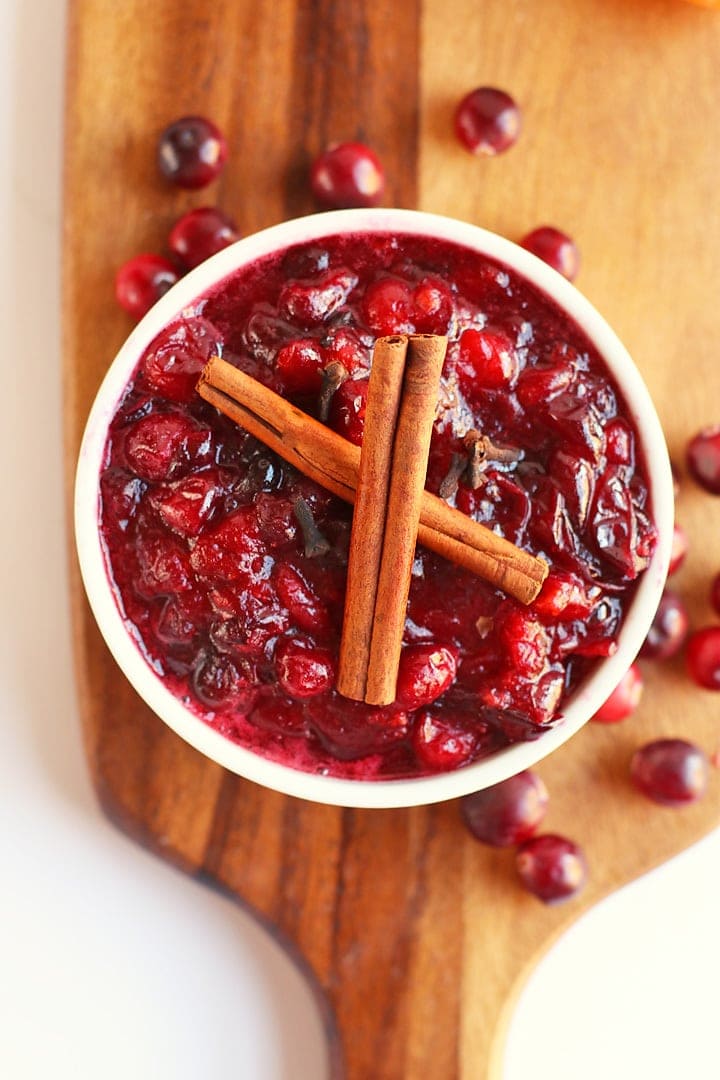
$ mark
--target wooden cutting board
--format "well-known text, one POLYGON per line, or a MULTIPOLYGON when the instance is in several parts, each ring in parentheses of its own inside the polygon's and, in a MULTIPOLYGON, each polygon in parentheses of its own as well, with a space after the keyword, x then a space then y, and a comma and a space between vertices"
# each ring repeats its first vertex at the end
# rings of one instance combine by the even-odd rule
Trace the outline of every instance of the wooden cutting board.
MULTIPOLYGON (((720 416, 720 366, 717 359, 717 286, 720 279, 719 142, 714 137, 720 91, 720 15, 674 0, 413 0, 377 5, 358 0, 152 0, 70 0, 66 142, 64 293, 68 495, 84 420, 101 377, 130 326, 113 301, 113 271, 141 250, 162 250, 170 223, 188 207, 216 202, 236 217, 245 233, 312 209, 305 178, 311 157, 331 140, 365 139, 379 151, 389 175, 386 203, 452 214, 516 238, 540 223, 554 223, 575 235, 584 255, 579 284, 624 338, 650 385, 677 461, 690 433, 720 416), (154 142, 161 127, 178 116, 198 112, 213 117, 230 138, 231 158, 219 184, 197 195, 171 191, 154 172, 154 142), (475 160, 454 141, 451 116, 458 97, 481 83, 507 88, 523 106, 524 128, 518 145, 496 160, 475 160)), ((703 802, 682 812, 662 811, 633 793, 627 781, 628 758, 637 744, 662 735, 686 735, 713 753, 720 742, 717 696, 692 688, 680 662, 647 671, 647 688, 640 714, 617 728, 588 727, 540 767, 553 799, 546 827, 572 835, 587 850, 592 878, 581 899, 549 910, 516 888, 510 853, 484 850, 466 835, 454 804, 407 811, 343 811, 278 796, 228 774, 184 744, 143 706, 114 665, 91 618, 72 562, 75 651, 87 757, 100 801, 111 819, 157 854, 227 891, 260 916, 304 967, 324 1002, 335 1073, 353 1080, 443 1080, 497 1077, 508 1010, 528 970, 563 928, 598 899, 695 841, 720 821, 718 774, 703 802)), ((710 619, 708 577, 719 568, 720 502, 702 494, 686 482, 677 511, 694 545, 678 581, 697 624, 710 619)))

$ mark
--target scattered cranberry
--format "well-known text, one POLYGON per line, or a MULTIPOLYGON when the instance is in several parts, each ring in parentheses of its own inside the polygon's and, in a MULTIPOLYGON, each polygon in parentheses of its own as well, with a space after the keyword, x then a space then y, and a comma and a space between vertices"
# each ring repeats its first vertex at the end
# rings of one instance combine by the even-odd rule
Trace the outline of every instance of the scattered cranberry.
POLYGON ((314 647, 301 639, 291 638, 280 642, 276 648, 275 660, 278 682, 285 693, 293 699, 304 699, 323 693, 331 688, 335 675, 334 665, 331 654, 327 649, 314 647))
POLYGON ((680 568, 686 557, 688 549, 688 539, 687 534, 683 528, 679 525, 675 523, 673 533, 671 554, 668 572, 669 576, 673 574, 680 568))
POLYGON ((429 705, 443 694, 456 677, 457 665, 456 655, 451 649, 443 646, 419 644, 407 646, 401 654, 398 676, 396 701, 403 707, 412 710, 429 705))
POLYGON ((636 709, 641 699, 644 685, 641 671, 637 665, 633 663, 614 691, 591 719, 596 722, 610 724, 619 722, 631 715, 636 709))
POLYGON ((689 627, 689 618, 684 603, 677 594, 669 590, 665 590, 647 636, 640 652, 641 658, 666 660, 676 655, 684 643, 689 627))
POLYGON ((711 587, 710 596, 711 603, 718 615, 720 615, 720 573, 718 573, 713 580, 711 587))
POLYGON ((545 834, 525 841, 518 849, 516 856, 516 865, 520 879, 525 888, 547 904, 557 903, 575 896, 584 885, 587 877, 587 865, 581 848, 573 842, 559 835, 545 834))
POLYGON ((366 145, 355 142, 332 145, 313 162, 310 177, 313 195, 322 208, 329 209, 371 207, 379 203, 384 192, 385 180, 383 167, 377 155, 366 145))
POLYGON ((646 744, 637 750, 631 760, 630 770, 632 779, 641 792, 656 803, 672 807, 682 806, 695 801, 704 794, 708 776, 708 760, 703 751, 695 745, 682 739, 662 739, 646 744))
POLYGON ((580 258, 578 248, 570 236, 551 226, 542 226, 525 235, 520 242, 521 246, 537 256, 570 281, 574 280, 579 270, 580 258))
POLYGON ((549 800, 545 783, 534 773, 527 770, 491 787, 466 796, 461 801, 461 813, 467 826, 476 839, 486 844, 497 847, 507 847, 521 844, 533 835, 545 816, 549 800))
POLYGON ((171 231, 169 238, 169 247, 172 252, 187 269, 192 269, 214 254, 238 240, 240 234, 234 221, 222 211, 213 207, 201 207, 190 211, 177 220, 171 231))
POLYGON ((204 187, 217 177, 225 164, 227 153, 226 141, 217 126, 208 119, 196 115, 179 119, 171 124, 161 133, 158 144, 157 158, 160 171, 170 181, 183 188, 196 189, 204 187))
POLYGON ((482 87, 472 91, 460 101, 455 114, 455 131, 460 142, 472 153, 493 156, 506 150, 515 143, 519 134, 520 126, 520 111, 515 101, 504 91, 490 87, 482 87))
POLYGON ((720 424, 700 431, 690 442, 687 449, 687 463, 688 469, 694 478, 704 489, 712 494, 720 494, 720 424))
POLYGON ((720 626, 709 626, 696 631, 691 635, 688 641, 686 658, 689 672, 692 677, 701 687, 713 690, 720 690, 720 626))
POLYGON ((118 270, 115 280, 115 293, 117 301, 129 314, 138 319, 143 317, 150 309, 180 278, 175 266, 165 258, 152 254, 141 254, 129 260, 118 270))

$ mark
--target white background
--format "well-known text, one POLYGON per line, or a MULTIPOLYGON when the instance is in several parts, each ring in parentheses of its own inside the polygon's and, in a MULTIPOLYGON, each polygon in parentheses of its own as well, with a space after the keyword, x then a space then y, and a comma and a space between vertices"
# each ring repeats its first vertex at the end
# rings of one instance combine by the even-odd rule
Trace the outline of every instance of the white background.
MULTIPOLYGON (((137 849, 100 817, 84 767, 71 671, 65 574, 59 336, 59 266, 61 123, 64 16, 62 0, 0 0, 0 209, 4 225, 0 264, 1 421, 0 640, 0 836, 0 1075, 8 1080, 146 1080, 184 1080, 236 1076, 248 1080, 325 1080, 324 1043, 312 999, 291 964, 243 912, 137 849), (33 415, 21 395, 20 378, 34 393, 33 415)), ((534 975, 517 1008, 509 1038, 504 1080, 561 1080, 719 1078, 717 1033, 720 972, 720 833, 598 907, 566 935, 534 975)))

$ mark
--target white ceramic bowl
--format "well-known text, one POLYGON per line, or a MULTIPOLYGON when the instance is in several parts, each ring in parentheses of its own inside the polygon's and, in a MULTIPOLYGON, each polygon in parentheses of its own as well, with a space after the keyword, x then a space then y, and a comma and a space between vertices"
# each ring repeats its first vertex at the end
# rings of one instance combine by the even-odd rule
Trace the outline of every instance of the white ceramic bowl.
POLYGON ((390 209, 337 211, 286 222, 242 240, 208 260, 176 284, 139 323, 117 355, 98 392, 87 423, 77 469, 75 509, 76 542, 84 584, 96 621, 115 659, 136 690, 161 719, 196 749, 235 773, 280 792, 323 803, 356 807, 393 807, 426 804, 456 797, 492 785, 538 762, 577 732, 610 694, 639 651, 657 607, 669 564, 673 516, 672 478, 662 429, 644 382, 623 345, 594 307, 569 283, 539 259, 506 239, 460 221, 420 212, 390 209), (602 662, 565 705, 563 722, 531 742, 516 744, 460 770, 426 777, 381 781, 348 780, 306 773, 266 759, 229 741, 184 707, 146 663, 124 625, 107 575, 98 527, 99 479, 108 425, 127 382, 144 351, 160 330, 217 282, 260 257, 295 244, 345 232, 396 232, 444 238, 503 262, 549 295, 588 335, 618 382, 641 439, 649 474, 653 512, 660 539, 654 559, 642 579, 623 626, 616 654, 602 662))

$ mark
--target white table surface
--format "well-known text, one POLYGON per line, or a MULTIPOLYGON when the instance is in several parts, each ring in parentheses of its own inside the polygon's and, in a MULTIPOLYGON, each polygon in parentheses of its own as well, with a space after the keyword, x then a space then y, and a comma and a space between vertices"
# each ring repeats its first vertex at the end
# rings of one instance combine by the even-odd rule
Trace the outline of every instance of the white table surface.
MULTIPOLYGON (((0 263, 0 330, 3 403, 0 441, 3 469, 0 551, 0 718, 2 886, 0 892, 0 1075, 8 1080, 128 1080, 177 1080, 236 1076, 248 1080, 321 1080, 325 1075, 324 1043, 312 998, 292 966, 267 936, 240 909, 159 863, 103 820, 90 789, 82 752, 69 645, 61 437, 59 281, 61 118, 64 14, 62 0, 0 0, 0 204, 5 225, 0 263), (36 396, 34 417, 21 397, 20 372, 36 396)), ((521 998, 509 1036, 504 1080, 568 1080, 720 1078, 717 1036, 720 960, 720 832, 669 864, 619 893, 580 920, 539 967, 521 998)))

